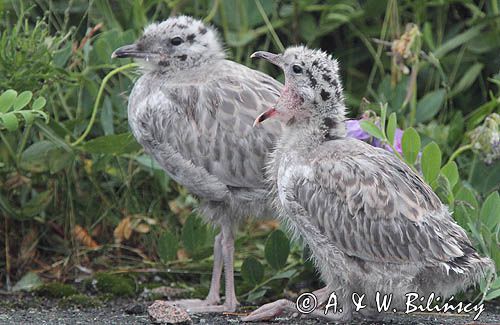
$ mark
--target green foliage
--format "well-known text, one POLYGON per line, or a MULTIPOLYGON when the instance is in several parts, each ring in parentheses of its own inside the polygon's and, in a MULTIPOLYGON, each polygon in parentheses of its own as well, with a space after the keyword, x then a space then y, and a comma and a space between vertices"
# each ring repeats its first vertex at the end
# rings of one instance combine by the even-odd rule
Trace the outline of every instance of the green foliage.
POLYGON ((67 296, 63 297, 58 303, 58 307, 66 309, 78 307, 79 308, 93 308, 102 306, 102 302, 99 298, 93 297, 83 294, 74 294, 76 295, 67 296))
POLYGON ((420 151, 421 146, 421 142, 420 137, 416 130, 413 128, 409 128, 404 131, 402 139, 402 146, 403 154, 405 159, 408 164, 413 165, 417 158, 420 151))
POLYGON ((241 267, 241 274, 244 280, 251 284, 255 286, 260 283, 263 279, 264 275, 264 268, 262 264, 254 257, 247 257, 244 261, 241 267))
POLYGON ((136 290, 135 282, 132 278, 124 276, 118 274, 114 274, 102 272, 103 273, 98 273, 94 276, 95 282, 95 287, 102 293, 113 294, 111 295, 119 297, 132 296, 135 294, 136 290))
POLYGON ((70 285, 57 282, 50 282, 43 285, 36 289, 36 295, 43 296, 53 298, 59 298, 68 297, 74 295, 78 293, 74 287, 70 285))
POLYGON ((432 184, 437 178, 440 172, 441 164, 441 152, 439 146, 434 142, 432 142, 423 149, 422 153, 421 162, 421 166, 424 179, 427 183, 432 184))
POLYGON ((290 251, 290 247, 289 240, 283 232, 279 230, 274 230, 270 235, 266 241, 265 246, 265 256, 267 261, 272 268, 276 270, 283 268, 286 264, 287 259, 290 251))
POLYGON ((176 257, 178 246, 178 241, 176 237, 169 231, 165 230, 160 236, 157 243, 158 254, 160 258, 163 262, 173 261, 176 257))
POLYGON ((18 95, 16 91, 12 89, 4 91, 0 96, 0 131, 3 127, 9 131, 16 131, 19 127, 19 117, 28 125, 31 125, 38 116, 48 122, 48 117, 46 113, 40 110, 45 106, 46 102, 45 97, 38 97, 32 104, 32 110, 23 109, 31 102, 33 95, 31 91, 24 91, 18 95))

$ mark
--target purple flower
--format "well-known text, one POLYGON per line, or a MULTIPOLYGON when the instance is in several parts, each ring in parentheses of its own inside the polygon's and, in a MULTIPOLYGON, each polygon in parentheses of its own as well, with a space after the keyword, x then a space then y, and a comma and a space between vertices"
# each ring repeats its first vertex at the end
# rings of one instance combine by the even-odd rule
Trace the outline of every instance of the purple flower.
POLYGON ((362 121, 362 119, 358 120, 348 120, 345 122, 347 131, 347 136, 350 137, 367 142, 369 142, 371 136, 362 129, 360 125, 360 121, 362 121))
MULTIPOLYGON (((363 119, 357 120, 347 120, 346 123, 347 132, 347 136, 361 140, 370 144, 374 146, 383 148, 391 152, 392 152, 392 148, 387 144, 383 145, 380 140, 371 136, 361 128, 360 123, 363 119)), ((401 143, 403 132, 401 129, 397 128, 395 132, 394 139, 394 148, 402 155, 402 147, 401 143)))

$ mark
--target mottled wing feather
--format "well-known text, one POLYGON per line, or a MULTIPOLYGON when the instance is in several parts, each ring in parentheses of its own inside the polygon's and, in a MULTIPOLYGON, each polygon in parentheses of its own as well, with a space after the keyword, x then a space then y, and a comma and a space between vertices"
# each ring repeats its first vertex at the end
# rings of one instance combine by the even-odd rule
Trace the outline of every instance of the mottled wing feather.
MULTIPOLYGON (((146 103, 132 103, 143 106, 138 120, 154 121, 154 125, 145 125, 140 133, 149 132, 157 146, 169 147, 175 154, 179 166, 191 166, 183 174, 183 179, 175 179, 195 193, 204 197, 213 195, 199 188, 210 188, 209 184, 201 184, 205 182, 217 182, 228 189, 237 188, 261 190, 265 188, 264 171, 265 159, 281 130, 279 123, 274 122, 260 128, 252 128, 254 119, 264 110, 269 108, 278 98, 281 84, 268 76, 227 60, 220 72, 207 83, 192 85, 186 85, 176 88, 165 86, 148 98, 146 103), (190 177, 192 167, 198 177, 190 177)), ((169 173, 172 173, 168 160, 171 155, 149 150, 169 173)), ((142 143, 147 148, 149 143, 142 143)))
POLYGON ((305 209, 317 227, 321 229, 340 250, 349 255, 371 261, 400 263, 413 262, 444 262, 463 255, 463 248, 471 244, 463 231, 452 219, 450 215, 430 188, 419 176, 392 154, 384 150, 372 147, 360 141, 352 139, 329 141, 318 149, 318 153, 311 162, 312 172, 297 178, 291 191, 296 202, 305 209))

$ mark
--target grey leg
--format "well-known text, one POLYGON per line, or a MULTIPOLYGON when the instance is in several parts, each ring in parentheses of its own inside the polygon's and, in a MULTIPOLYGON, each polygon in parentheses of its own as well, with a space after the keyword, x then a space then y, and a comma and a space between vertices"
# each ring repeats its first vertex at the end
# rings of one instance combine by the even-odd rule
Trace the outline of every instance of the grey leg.
POLYGON ((206 301, 209 304, 219 304, 220 300, 220 281, 222 274, 223 261, 222 252, 222 241, 223 237, 221 232, 215 237, 214 248, 214 262, 212 275, 210 289, 206 301))
POLYGON ((238 303, 235 292, 234 281, 234 236, 231 224, 224 224, 221 228, 221 233, 215 238, 214 253, 214 263, 211 286, 208 296, 205 300, 191 299, 174 301, 171 303, 180 306, 184 308, 191 313, 231 312, 235 310, 238 303), (224 264, 225 288, 225 302, 222 306, 218 304, 220 300, 219 294, 220 286, 220 280, 223 266, 224 264))
POLYGON ((235 311, 236 307, 239 303, 236 298, 234 282, 234 236, 233 232, 232 227, 227 225, 223 225, 222 228, 223 237, 222 242, 222 253, 224 261, 225 288, 225 305, 228 311, 235 311))
POLYGON ((223 259, 223 251, 222 247, 223 235, 222 231, 215 237, 214 246, 214 261, 210 289, 208 294, 205 300, 195 299, 184 299, 170 302, 173 304, 182 307, 193 313, 216 312, 221 312, 226 311, 224 305, 219 305, 220 301, 220 280, 222 275, 223 259))

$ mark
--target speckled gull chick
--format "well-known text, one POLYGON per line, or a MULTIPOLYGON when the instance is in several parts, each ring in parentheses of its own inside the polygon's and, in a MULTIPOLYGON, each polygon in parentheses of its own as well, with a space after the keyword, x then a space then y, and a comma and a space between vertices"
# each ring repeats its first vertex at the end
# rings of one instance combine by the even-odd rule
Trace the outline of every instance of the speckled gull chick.
MULTIPOLYGON (((259 124, 268 118, 277 117, 286 124, 268 167, 267 175, 273 187, 281 219, 287 224, 294 235, 302 238, 308 245, 326 287, 318 292, 318 302, 324 302, 334 290, 344 312, 324 315, 324 311, 316 310, 313 314, 335 321, 349 321, 352 316, 352 293, 365 294, 366 311, 374 307, 376 291, 393 295, 392 308, 404 306, 405 293, 415 292, 428 297, 431 292, 444 298, 475 283, 494 269, 491 259, 479 256, 462 228, 454 222, 448 210, 423 180, 404 163, 388 151, 373 147, 359 140, 345 137, 345 106, 337 61, 322 51, 293 46, 280 55, 257 51, 252 57, 263 58, 282 68, 285 74, 285 84, 278 102, 270 109, 259 116, 254 123, 259 124)), ((284 299, 261 307, 242 320, 251 321, 270 318, 286 310, 296 311, 293 303, 284 299)))
POLYGON ((200 199, 200 212, 206 220, 221 227, 221 231, 215 240, 213 273, 209 293, 205 300, 183 300, 175 302, 193 312, 211 312, 234 311, 238 303, 235 293, 233 269, 234 231, 239 222, 248 216, 259 217, 270 217, 274 215, 271 211, 264 174, 265 159, 281 131, 281 124, 268 125, 262 130, 253 129, 252 124, 256 115, 269 107, 277 100, 282 85, 267 75, 226 59, 222 45, 215 30, 199 21, 187 16, 178 16, 147 27, 136 43, 119 48, 113 53, 113 57, 131 57, 137 60, 142 68, 142 76, 136 81, 129 99, 128 112, 129 124, 136 139, 173 179, 184 186, 200 199), (225 278, 225 303, 220 305, 220 281, 223 265, 225 278))

